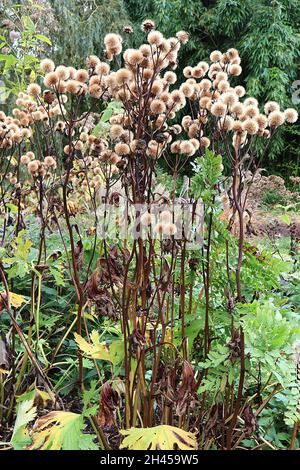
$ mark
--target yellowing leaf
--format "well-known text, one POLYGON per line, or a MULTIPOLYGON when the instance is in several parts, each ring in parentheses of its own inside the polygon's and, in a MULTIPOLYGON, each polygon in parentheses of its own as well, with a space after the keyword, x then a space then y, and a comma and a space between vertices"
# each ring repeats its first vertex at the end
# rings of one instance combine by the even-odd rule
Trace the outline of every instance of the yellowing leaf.
POLYGON ((121 430, 120 433, 125 437, 120 448, 127 448, 130 450, 154 450, 158 449, 163 450, 173 450, 176 444, 180 450, 197 450, 197 444, 196 435, 190 432, 185 431, 179 428, 167 425, 161 425, 150 428, 131 428, 127 430, 121 430))
MULTIPOLYGON (((11 292, 9 292, 11 306, 16 307, 14 308, 19 308, 22 304, 26 302, 26 300, 24 297, 24 296, 11 292)), ((5 293, 3 292, 1 292, 0 295, 5 293)))
POLYGON ((84 424, 82 415, 70 412, 58 411, 53 411, 38 419, 33 428, 30 435, 32 442, 27 448, 30 450, 78 450, 84 447, 86 449, 98 449, 93 442, 94 435, 84 435, 81 430, 84 424))
POLYGON ((94 359, 99 359, 108 361, 112 362, 112 357, 111 359, 109 349, 105 343, 100 343, 99 334, 96 330, 93 330, 91 334, 91 339, 92 343, 88 343, 85 339, 76 333, 75 334, 75 339, 77 343, 79 348, 90 357, 94 359))
POLYGON ((39 402, 40 400, 44 406, 48 403, 47 402, 51 401, 51 399, 50 395, 46 392, 37 388, 36 389, 36 398, 39 402))

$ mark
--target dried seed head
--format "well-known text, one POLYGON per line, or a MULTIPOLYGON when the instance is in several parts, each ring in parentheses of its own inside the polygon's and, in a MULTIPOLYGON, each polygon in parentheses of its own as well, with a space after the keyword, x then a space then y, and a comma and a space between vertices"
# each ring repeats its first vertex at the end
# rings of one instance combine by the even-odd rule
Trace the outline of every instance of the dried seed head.
POLYGON ((289 108, 284 111, 284 113, 286 122, 291 123, 295 123, 298 119, 298 114, 296 110, 292 108, 289 108))
POLYGON ((270 127, 274 127, 275 128, 283 124, 285 120, 285 114, 279 111, 273 111, 268 115, 268 119, 270 127))
POLYGON ((46 73, 53 72, 55 70, 55 66, 54 62, 50 59, 43 59, 40 64, 40 66, 43 72, 46 73))

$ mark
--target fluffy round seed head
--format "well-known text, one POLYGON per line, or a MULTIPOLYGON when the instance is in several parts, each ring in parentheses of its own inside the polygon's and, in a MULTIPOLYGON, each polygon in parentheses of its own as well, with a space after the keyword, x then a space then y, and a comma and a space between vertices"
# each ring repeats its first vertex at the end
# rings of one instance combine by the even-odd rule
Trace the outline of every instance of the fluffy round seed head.
POLYGON ((242 67, 238 64, 231 64, 229 67, 229 73, 234 76, 238 76, 240 75, 242 71, 242 67))
POLYGON ((87 71, 85 69, 81 69, 77 71, 75 75, 75 80, 79 81, 79 82, 83 83, 87 81, 89 76, 87 71))
POLYGON ((50 59, 43 59, 40 64, 40 66, 43 72, 46 73, 53 72, 55 70, 55 66, 54 62, 50 59))
POLYGON ((108 33, 104 38, 104 43, 106 47, 106 48, 111 49, 118 47, 120 44, 122 39, 121 38, 118 34, 112 33, 108 33))
POLYGON ((102 90, 101 86, 97 84, 94 84, 90 86, 89 91, 91 97, 98 99, 100 98, 102 94, 102 90))
POLYGON ((200 141, 200 145, 203 147, 208 148, 210 145, 210 139, 204 136, 205 137, 201 137, 200 141))
POLYGON ((68 155, 72 152, 72 149, 70 145, 66 145, 63 150, 64 150, 64 153, 68 155))
POLYGON ((26 154, 29 158, 30 160, 34 160, 35 158, 35 154, 31 151, 27 152, 26 154))
POLYGON ((221 95, 221 99, 225 105, 226 104, 227 106, 231 106, 234 104, 238 101, 238 99, 237 95, 233 92, 227 91, 221 95))
POLYGON ((108 75, 109 73, 110 68, 109 64, 108 64, 104 62, 101 62, 96 66, 95 70, 98 75, 108 75))
POLYGON ((244 131, 251 135, 255 135, 257 132, 259 128, 257 121, 253 119, 249 118, 244 121, 243 122, 242 126, 244 131))
POLYGON ((183 69, 183 73, 184 77, 188 78, 192 77, 193 69, 191 66, 188 66, 183 69))
POLYGON ((121 137, 124 131, 123 127, 121 125, 115 124, 111 126, 110 131, 110 135, 112 139, 117 139, 121 137))
POLYGON ((81 151, 83 148, 83 142, 80 140, 79 140, 75 143, 74 147, 77 151, 81 151))
POLYGON ((54 167, 56 166, 56 162, 54 158, 51 156, 46 156, 44 160, 44 162, 47 168, 48 167, 54 167))
POLYGON ((117 145, 116 143, 115 150, 116 154, 117 154, 121 156, 130 154, 130 146, 125 143, 118 143, 117 145))
POLYGON ((134 31, 132 26, 130 25, 125 25, 123 28, 123 32, 126 34, 132 34, 133 32, 134 31))
POLYGON ((268 115, 268 119, 270 127, 274 127, 275 128, 283 124, 285 120, 285 114, 279 111, 273 111, 268 115))
POLYGON ((193 138, 199 135, 199 123, 195 123, 191 124, 188 130, 188 134, 190 138, 193 138))
POLYGON ((205 96, 203 97, 199 100, 199 104, 201 108, 206 109, 210 109, 207 107, 210 103, 211 106, 211 99, 208 97, 205 96))
POLYGON ((39 110, 37 111, 36 111, 32 113, 32 117, 35 121, 39 121, 42 120, 43 116, 43 113, 39 110))
POLYGON ((152 85, 151 91, 153 95, 160 95, 158 94, 162 93, 164 87, 163 80, 157 79, 159 80, 155 80, 152 85))
POLYGON ((222 81, 218 82, 217 87, 220 92, 224 93, 229 89, 230 85, 228 81, 226 80, 220 80, 222 81))
POLYGON ((175 73, 171 71, 167 71, 164 75, 164 80, 169 84, 174 84, 176 82, 177 78, 177 77, 176 73, 175 73))
POLYGON ((176 141, 171 144, 170 149, 171 153, 176 154, 180 153, 180 141, 176 141))
POLYGON ((258 107, 258 102, 255 98, 251 97, 247 98, 246 98, 243 104, 245 105, 243 106, 254 106, 258 107))
POLYGON ((178 90, 173 90, 171 93, 171 97, 174 103, 176 103, 181 104, 185 102, 185 98, 182 92, 178 90))
POLYGON ((80 87, 80 83, 78 81, 74 80, 70 80, 66 82, 66 91, 72 94, 77 94, 79 91, 80 87))
POLYGON ((27 165, 27 168, 30 173, 32 174, 34 173, 39 169, 40 163, 38 160, 32 160, 34 161, 30 161, 27 165))
POLYGON ((264 129, 266 128, 268 124, 268 120, 266 116, 262 114, 258 114, 258 117, 257 115, 256 120, 259 126, 260 130, 264 129))
POLYGON ((287 108, 284 112, 284 114, 286 122, 291 123, 295 123, 298 119, 298 114, 296 110, 292 108, 287 108))
POLYGON ((154 45, 158 46, 162 43, 164 38, 162 34, 158 31, 151 31, 148 35, 147 39, 150 45, 154 45))
POLYGON ((205 91, 209 91, 211 87, 212 83, 209 79, 203 79, 199 84, 200 89, 205 91))
POLYGON ((24 155, 22 155, 20 160, 22 164, 23 164, 27 165, 30 161, 30 159, 28 155, 26 154, 24 155))
POLYGON ((89 82, 90 86, 95 84, 100 85, 101 83, 101 79, 99 75, 94 75, 90 78, 89 82))
POLYGON ((74 79, 76 73, 76 69, 73 67, 69 67, 71 66, 67 67, 69 75, 70 80, 71 79, 74 79))
POLYGON ((151 103, 150 105, 150 109, 153 114, 160 114, 166 111, 166 106, 164 102, 162 100, 158 99, 154 99, 151 103))
POLYGON ((189 127, 192 121, 191 116, 189 115, 187 115, 182 118, 182 125, 185 130, 189 127))
POLYGON ((89 55, 86 60, 87 68, 92 69, 93 69, 100 63, 100 59, 95 55, 89 55))
POLYGON ((200 61, 197 65, 197 67, 201 68, 202 69, 204 74, 206 74, 209 69, 209 65, 208 63, 204 61, 200 61))
MULTIPOLYGON (((116 165, 120 160, 121 162, 121 157, 120 157, 115 153, 113 152, 110 157, 109 159, 109 163, 112 165, 116 165)), ((101 172, 101 169, 100 170, 101 172)))
POLYGON ((274 101, 270 101, 265 104, 264 109, 265 113, 268 114, 275 111, 279 111, 280 109, 280 107, 278 103, 274 101))
POLYGON ((239 53, 237 49, 233 48, 229 48, 231 49, 228 49, 227 53, 228 57, 232 60, 233 59, 237 59, 235 58, 239 57, 239 53))
POLYGON ((32 133, 30 129, 25 128, 24 127, 21 131, 22 138, 26 140, 30 138, 32 135, 32 133))
POLYGON ((124 68, 121 68, 116 72, 115 77, 116 79, 118 84, 123 84, 129 81, 131 77, 131 73, 128 69, 124 68))
POLYGON ((194 154, 195 152, 195 148, 191 142, 186 140, 187 141, 182 141, 180 144, 180 153, 190 156, 194 154))
POLYGON ((56 72, 50 72, 46 74, 44 78, 44 82, 45 86, 50 87, 52 87, 58 84, 59 78, 56 72))
POLYGON ((220 101, 218 101, 214 103, 211 108, 211 112, 214 116, 219 117, 221 117, 225 115, 226 109, 226 105, 220 101))
POLYGON ((234 89, 236 93, 239 98, 244 96, 246 92, 245 88, 242 86, 239 85, 234 88, 234 89))
POLYGON ((228 81, 228 75, 227 73, 223 71, 219 71, 216 75, 215 79, 219 82, 223 80, 228 81))
POLYGON ((200 146, 200 143, 198 139, 196 138, 191 138, 190 141, 190 143, 194 146, 195 150, 198 150, 200 146))
POLYGON ((146 81, 150 80, 153 76, 153 72, 154 73, 152 69, 150 68, 146 68, 145 70, 144 68, 143 75, 143 79, 146 81))
POLYGON ((151 48, 149 44, 142 44, 139 48, 139 49, 142 53, 145 58, 147 58, 151 56, 151 48))
POLYGON ((234 132, 241 133, 243 132, 243 127, 242 122, 238 120, 233 122, 232 129, 234 132))
POLYGON ((155 23, 154 21, 150 19, 147 19, 143 21, 141 25, 141 30, 144 32, 148 32, 152 31, 155 27, 155 23))
POLYGON ((201 78, 204 74, 204 72, 202 68, 197 66, 192 69, 192 77, 197 78, 201 78))
POLYGON ((31 83, 27 88, 27 93, 32 96, 36 96, 35 97, 41 94, 41 88, 38 84, 34 83, 31 83))
POLYGON ((217 62, 221 60, 222 58, 222 53, 220 51, 216 50, 214 51, 210 54, 210 58, 211 62, 217 62))
POLYGON ((187 83, 183 83, 180 87, 180 89, 183 93, 185 97, 191 97, 194 93, 194 88, 191 84, 187 83))
POLYGON ((66 67, 62 65, 61 65, 57 67, 55 71, 57 74, 60 80, 67 80, 69 78, 70 74, 68 67, 66 67))
POLYGON ((252 105, 247 105, 249 106, 245 106, 244 111, 245 116, 252 118, 257 117, 259 113, 259 109, 256 106, 252 105))
POLYGON ((238 103, 233 104, 231 108, 231 112, 237 115, 238 116, 242 115, 244 112, 244 105, 242 103, 236 102, 238 103))
POLYGON ((176 34, 177 39, 183 44, 186 44, 188 42, 189 38, 189 34, 187 32, 183 31, 178 31, 176 34))
POLYGON ((141 51, 140 50, 132 49, 127 49, 124 54, 124 58, 126 62, 133 66, 135 66, 143 61, 144 57, 141 51))
POLYGON ((118 91, 116 95, 116 99, 119 101, 125 102, 129 100, 130 96, 130 94, 129 90, 125 89, 122 89, 118 91))

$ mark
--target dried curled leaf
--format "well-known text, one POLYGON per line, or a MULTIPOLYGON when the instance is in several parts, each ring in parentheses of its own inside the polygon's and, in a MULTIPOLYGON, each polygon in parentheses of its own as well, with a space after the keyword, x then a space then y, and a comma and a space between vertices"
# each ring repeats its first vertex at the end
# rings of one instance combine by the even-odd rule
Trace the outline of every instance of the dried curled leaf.
POLYGON ((120 433, 125 437, 120 448, 127 448, 130 450, 154 450, 158 449, 163 450, 173 450, 175 445, 182 450, 197 450, 197 444, 196 435, 193 433, 185 431, 179 428, 167 425, 162 425, 150 428, 132 428, 125 430, 121 430, 120 433))
POLYGON ((99 409, 97 419, 99 426, 103 428, 106 427, 112 427, 115 423, 115 411, 118 405, 119 401, 119 396, 117 392, 112 388, 109 382, 105 382, 102 388, 99 405, 99 409))
POLYGON ((94 435, 83 434, 82 431, 84 424, 82 415, 70 412, 58 411, 53 411, 38 419, 33 428, 30 435, 32 442, 27 448, 31 450, 78 450, 97 449, 97 447, 93 442, 94 435))

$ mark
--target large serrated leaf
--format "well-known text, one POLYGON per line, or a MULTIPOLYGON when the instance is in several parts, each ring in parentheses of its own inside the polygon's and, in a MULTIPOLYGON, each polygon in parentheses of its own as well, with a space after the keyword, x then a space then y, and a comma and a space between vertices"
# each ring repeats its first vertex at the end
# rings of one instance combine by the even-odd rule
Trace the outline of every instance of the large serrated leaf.
POLYGON ((121 434, 125 437, 120 448, 127 448, 130 450, 154 450, 158 449, 165 450, 174 450, 175 445, 182 450, 197 450, 197 442, 195 434, 182 430, 182 429, 167 425, 163 425, 150 428, 132 428, 120 431, 121 434))

